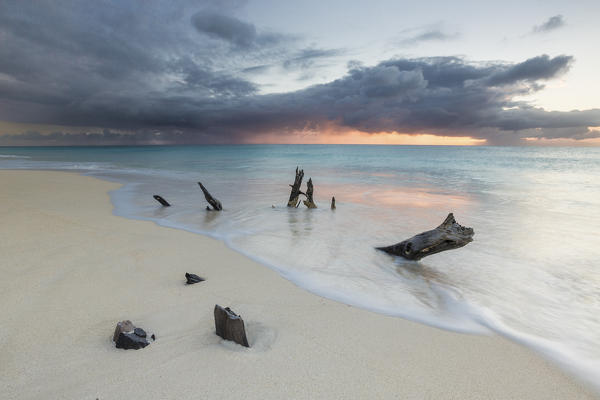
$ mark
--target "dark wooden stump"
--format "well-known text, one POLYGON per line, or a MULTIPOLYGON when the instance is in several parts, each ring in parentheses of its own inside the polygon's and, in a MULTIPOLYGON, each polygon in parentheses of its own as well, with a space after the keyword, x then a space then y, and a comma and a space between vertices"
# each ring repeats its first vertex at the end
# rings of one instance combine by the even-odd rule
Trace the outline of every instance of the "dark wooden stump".
POLYGON ((432 230, 421 233, 399 243, 385 247, 377 247, 377 249, 394 255, 401 256, 410 260, 419 260, 427 256, 448 250, 459 248, 465 246, 473 240, 474 232, 473 228, 464 227, 456 222, 452 213, 450 213, 441 225, 432 230))
POLYGON ((247 340, 243 319, 232 311, 229 307, 224 308, 218 305, 215 305, 214 312, 216 334, 224 339, 229 340, 246 347, 250 347, 247 340))
POLYGON ((308 198, 302 202, 310 209, 318 208, 317 207, 313 200, 313 193, 314 189, 313 187, 312 178, 309 178, 309 180, 307 183, 307 190, 305 196, 308 198))
POLYGON ((159 195, 153 195, 153 198, 161 204, 162 206, 167 207, 171 206, 164 198, 159 195))
POLYGON ((222 210, 222 206, 220 201, 213 197, 202 184, 201 182, 197 182, 203 192, 206 200, 212 207, 214 211, 220 211, 222 210))
POLYGON ((336 209, 335 197, 332 197, 331 202, 331 209, 334 210, 336 209))
POLYGON ((301 186, 304 174, 303 170, 299 170, 297 166, 296 170, 295 181, 290 187, 292 188, 289 199, 287 205, 289 207, 297 207, 299 203, 299 198, 300 194, 305 194, 301 190, 301 186))

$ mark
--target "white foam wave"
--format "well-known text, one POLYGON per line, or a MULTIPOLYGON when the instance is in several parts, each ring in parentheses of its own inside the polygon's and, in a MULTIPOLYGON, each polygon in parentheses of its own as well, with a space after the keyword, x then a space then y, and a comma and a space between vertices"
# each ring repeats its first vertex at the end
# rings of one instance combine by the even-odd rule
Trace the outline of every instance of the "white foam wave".
POLYGON ((448 292, 446 299, 448 307, 494 332, 512 341, 534 350, 545 358, 557 364, 564 370, 577 377, 600 393, 600 360, 590 358, 576 351, 563 343, 520 331, 509 326, 496 314, 490 309, 461 301, 448 292))

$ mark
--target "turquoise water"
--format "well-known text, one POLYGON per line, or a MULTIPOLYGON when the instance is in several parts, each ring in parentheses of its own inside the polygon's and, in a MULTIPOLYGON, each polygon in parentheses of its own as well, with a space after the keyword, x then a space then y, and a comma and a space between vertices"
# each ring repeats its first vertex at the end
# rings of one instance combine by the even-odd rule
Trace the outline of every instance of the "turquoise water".
POLYGON ((399 316, 451 330, 472 333, 496 332, 533 348, 592 383, 600 382, 600 185, 600 148, 375 146, 303 145, 247 145, 231 146, 0 148, 0 168, 51 169, 74 170, 125 184, 111 195, 117 215, 141 219, 219 238, 233 248, 274 269, 298 285, 320 295, 380 313, 399 316), (452 211, 459 223, 475 228, 475 241, 462 249, 437 254, 417 262, 407 262, 373 250, 375 246, 391 244, 438 225, 452 211), (313 177, 317 210, 285 208, 296 165, 304 169, 306 179, 313 177), (205 212, 205 200, 195 182, 200 181, 224 204, 224 213, 205 212), (150 195, 159 193, 174 205, 163 209, 150 195), (336 196, 337 210, 329 210, 330 196, 336 196))

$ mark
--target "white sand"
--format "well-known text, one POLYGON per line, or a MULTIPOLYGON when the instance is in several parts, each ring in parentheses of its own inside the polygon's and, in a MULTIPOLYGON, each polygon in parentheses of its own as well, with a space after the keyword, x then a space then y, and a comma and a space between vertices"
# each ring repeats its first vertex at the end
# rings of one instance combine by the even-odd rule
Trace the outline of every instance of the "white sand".
POLYGON ((456 334, 354 308, 313 295, 293 285, 274 272, 226 248, 222 243, 205 237, 113 216, 107 192, 119 185, 73 174, 41 171, 0 171, 0 399, 9 399, 324 399, 429 398, 480 399, 484 398, 555 399, 594 398, 592 392, 527 349, 500 338, 456 334), (246 349, 221 340, 214 333, 213 308, 215 303, 231 307, 245 318, 252 348, 246 349), (139 351, 116 349, 110 339, 117 321, 127 319, 157 335, 157 341, 139 351), (207 277, 207 281, 190 287, 183 284, 185 271, 207 277))

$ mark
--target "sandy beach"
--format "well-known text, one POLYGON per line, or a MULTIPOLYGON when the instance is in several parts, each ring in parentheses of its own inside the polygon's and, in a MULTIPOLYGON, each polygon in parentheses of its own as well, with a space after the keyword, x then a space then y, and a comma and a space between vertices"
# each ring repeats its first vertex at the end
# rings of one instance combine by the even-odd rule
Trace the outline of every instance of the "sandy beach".
MULTIPOLYGON (((207 237, 114 216, 108 193, 120 185, 72 173, 44 171, 0 171, 0 274, 0 399, 17 399, 390 399, 394 398, 435 399, 581 399, 598 397, 589 388, 530 350, 497 336, 479 336, 454 333, 336 303, 302 290, 273 271, 227 248, 223 243, 207 237), (220 339, 214 334, 213 305, 229 306, 246 320, 250 350, 220 339), (111 339, 116 322, 128 318, 158 338, 143 350, 117 350, 111 339), (197 285, 185 286, 184 272, 196 273, 208 280, 197 285)), ((205 212, 199 203, 198 213, 205 212)))

